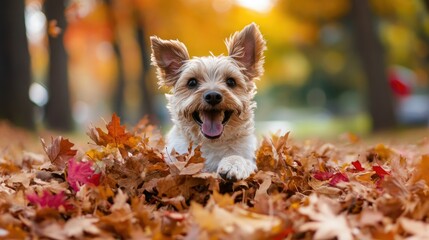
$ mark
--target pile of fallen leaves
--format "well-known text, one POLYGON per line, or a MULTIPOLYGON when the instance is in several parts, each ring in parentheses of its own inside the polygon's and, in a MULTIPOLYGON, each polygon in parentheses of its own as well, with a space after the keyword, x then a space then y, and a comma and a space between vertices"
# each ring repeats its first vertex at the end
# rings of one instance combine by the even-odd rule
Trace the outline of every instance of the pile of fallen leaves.
POLYGON ((256 154, 259 171, 243 181, 228 182, 211 173, 202 172, 204 161, 199 148, 190 146, 188 154, 165 153, 163 140, 157 129, 144 120, 131 131, 127 131, 114 114, 107 126, 107 131, 100 128, 91 128, 88 133, 92 141, 89 151, 78 152, 69 140, 61 137, 41 141, 46 154, 24 154, 22 159, 15 159, 6 154, 0 155, 0 238, 13 239, 31 238, 66 239, 96 238, 107 239, 325 239, 429 239, 429 198, 428 194, 429 172, 429 142, 424 140, 412 145, 387 146, 382 144, 367 147, 352 134, 337 146, 317 141, 293 142, 286 135, 274 135, 263 140, 256 154))

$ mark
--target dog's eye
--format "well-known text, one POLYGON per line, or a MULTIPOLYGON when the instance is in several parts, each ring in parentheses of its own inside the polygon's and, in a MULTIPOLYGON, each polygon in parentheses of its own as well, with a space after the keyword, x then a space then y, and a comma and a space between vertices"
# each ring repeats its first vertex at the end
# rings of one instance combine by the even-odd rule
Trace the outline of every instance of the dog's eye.
POLYGON ((226 85, 227 83, 228 87, 232 87, 231 88, 236 86, 236 82, 233 78, 229 78, 226 80, 226 85))
POLYGON ((198 83, 198 81, 194 78, 190 78, 192 79, 189 79, 187 84, 188 88, 193 89, 193 88, 197 87, 198 83))

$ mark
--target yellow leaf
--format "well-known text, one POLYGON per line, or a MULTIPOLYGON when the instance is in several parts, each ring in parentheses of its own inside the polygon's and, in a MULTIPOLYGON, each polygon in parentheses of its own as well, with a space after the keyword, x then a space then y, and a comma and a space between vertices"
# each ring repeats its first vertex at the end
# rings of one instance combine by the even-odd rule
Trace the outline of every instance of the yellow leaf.
POLYGON ((372 172, 366 172, 368 173, 359 174, 355 176, 356 180, 360 181, 358 182, 368 183, 372 183, 373 181, 371 177, 374 173, 372 172))
POLYGON ((374 151, 381 159, 388 160, 392 152, 392 150, 387 147, 383 144, 379 144, 374 147, 374 151))
POLYGON ((213 196, 214 201, 221 207, 231 206, 234 205, 234 198, 227 194, 222 195, 216 191, 214 191, 212 196, 213 196))
POLYGON ((413 178, 413 182, 416 182, 420 180, 424 180, 428 186, 429 184, 429 155, 423 155, 421 158, 420 162, 418 163, 416 168, 416 172, 413 178))

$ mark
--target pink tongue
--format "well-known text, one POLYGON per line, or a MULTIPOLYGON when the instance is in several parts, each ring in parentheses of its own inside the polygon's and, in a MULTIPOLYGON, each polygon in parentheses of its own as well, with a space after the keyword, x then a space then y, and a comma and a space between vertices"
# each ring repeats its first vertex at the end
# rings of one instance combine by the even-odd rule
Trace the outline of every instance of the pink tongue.
POLYGON ((202 127, 202 131, 206 136, 211 137, 216 137, 222 134, 223 130, 222 119, 223 115, 219 112, 203 111, 201 117, 203 122, 202 127))

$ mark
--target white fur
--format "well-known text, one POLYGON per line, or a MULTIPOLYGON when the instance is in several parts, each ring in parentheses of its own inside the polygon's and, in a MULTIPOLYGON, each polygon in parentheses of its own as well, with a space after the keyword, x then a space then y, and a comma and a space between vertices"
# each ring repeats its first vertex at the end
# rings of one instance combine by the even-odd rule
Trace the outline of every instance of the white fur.
MULTIPOLYGON (((205 166, 204 170, 208 172, 216 172, 219 174, 224 175, 229 179, 244 179, 246 178, 257 169, 255 162, 255 158, 254 154, 257 146, 257 140, 255 134, 251 134, 246 136, 240 136, 238 139, 234 137, 221 141, 217 141, 209 140, 201 145, 201 149, 202 155, 205 159, 205 166)), ((167 152, 171 152, 173 149, 177 152, 181 154, 187 153, 190 142, 175 124, 167 136, 167 152)), ((193 147, 198 146, 199 142, 192 142, 193 147)))

